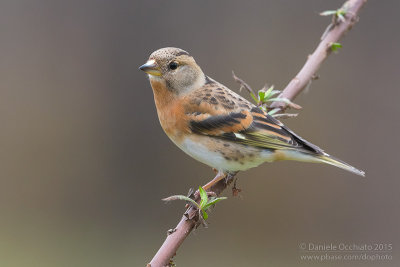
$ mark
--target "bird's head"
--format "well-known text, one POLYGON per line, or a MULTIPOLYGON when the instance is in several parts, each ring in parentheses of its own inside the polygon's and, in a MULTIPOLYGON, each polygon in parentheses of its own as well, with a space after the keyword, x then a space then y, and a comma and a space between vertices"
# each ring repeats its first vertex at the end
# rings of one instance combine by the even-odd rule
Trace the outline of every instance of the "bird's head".
POLYGON ((178 48, 168 47, 157 50, 151 54, 147 62, 139 68, 141 70, 149 74, 150 82, 163 82, 170 91, 176 94, 184 93, 200 87, 205 84, 205 76, 200 67, 196 63, 194 59, 188 54, 190 53, 178 48))

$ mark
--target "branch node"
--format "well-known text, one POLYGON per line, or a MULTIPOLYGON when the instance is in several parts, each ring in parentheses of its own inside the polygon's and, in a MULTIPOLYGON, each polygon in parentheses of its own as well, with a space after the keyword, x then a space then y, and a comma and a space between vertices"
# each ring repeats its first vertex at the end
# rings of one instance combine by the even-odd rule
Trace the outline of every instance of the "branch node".
POLYGON ((173 229, 171 229, 167 230, 167 236, 168 236, 172 234, 178 230, 175 228, 173 229))
POLYGON ((313 74, 311 78, 313 80, 318 80, 320 78, 318 74, 313 74))

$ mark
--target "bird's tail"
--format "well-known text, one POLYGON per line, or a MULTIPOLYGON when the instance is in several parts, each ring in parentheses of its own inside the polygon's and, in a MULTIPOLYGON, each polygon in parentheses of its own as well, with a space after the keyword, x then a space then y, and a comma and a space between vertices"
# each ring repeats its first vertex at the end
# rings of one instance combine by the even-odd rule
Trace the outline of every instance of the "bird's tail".
POLYGON ((323 154, 325 155, 317 156, 318 161, 324 163, 329 164, 348 171, 361 176, 365 177, 365 172, 354 167, 350 165, 345 162, 331 156, 327 154, 323 154))
POLYGON ((322 152, 324 154, 318 154, 288 150, 281 150, 282 154, 283 152, 283 157, 274 160, 281 160, 279 159, 290 160, 301 161, 305 162, 320 163, 324 163, 332 165, 348 171, 361 176, 365 177, 365 172, 358 169, 342 161, 327 154, 322 152))

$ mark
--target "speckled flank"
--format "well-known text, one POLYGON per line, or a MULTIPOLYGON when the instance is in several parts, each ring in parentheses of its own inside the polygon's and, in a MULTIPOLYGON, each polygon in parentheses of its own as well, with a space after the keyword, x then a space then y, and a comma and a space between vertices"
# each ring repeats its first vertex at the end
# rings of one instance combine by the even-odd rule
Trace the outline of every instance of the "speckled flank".
POLYGON ((259 165, 268 160, 266 156, 273 153, 264 149, 260 149, 251 147, 247 147, 242 145, 229 142, 223 140, 208 138, 206 136, 195 135, 186 138, 180 147, 184 151, 191 156, 203 163, 222 171, 242 171, 259 165))

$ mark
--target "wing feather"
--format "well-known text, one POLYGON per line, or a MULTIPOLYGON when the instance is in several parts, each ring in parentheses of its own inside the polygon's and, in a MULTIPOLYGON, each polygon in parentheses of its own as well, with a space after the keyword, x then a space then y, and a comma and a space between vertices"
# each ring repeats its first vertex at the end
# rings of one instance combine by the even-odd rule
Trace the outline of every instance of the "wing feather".
POLYGON ((203 87, 189 95, 187 99, 192 99, 185 106, 185 113, 188 114, 188 123, 189 129, 192 133, 199 134, 261 148, 277 150, 281 149, 298 150, 306 153, 319 154, 324 154, 323 150, 300 137, 276 119, 269 115, 258 107, 255 106, 242 97, 212 79, 207 77, 207 82, 203 87))
POLYGON ((233 112, 223 115, 206 116, 202 115, 194 116, 189 122, 190 128, 193 133, 211 136, 217 138, 228 140, 234 142, 261 148, 277 150, 281 149, 298 150, 308 153, 323 154, 323 150, 316 146, 308 142, 290 130, 280 122, 257 107, 253 107, 250 111, 246 110, 241 110, 237 112, 233 112), (197 117, 204 119, 195 119, 197 117))

